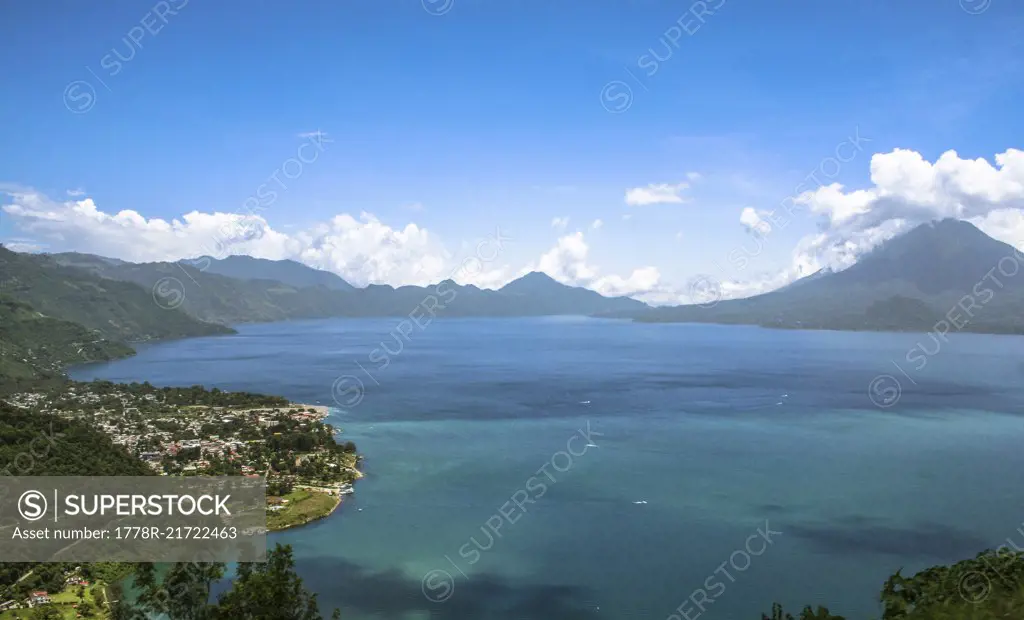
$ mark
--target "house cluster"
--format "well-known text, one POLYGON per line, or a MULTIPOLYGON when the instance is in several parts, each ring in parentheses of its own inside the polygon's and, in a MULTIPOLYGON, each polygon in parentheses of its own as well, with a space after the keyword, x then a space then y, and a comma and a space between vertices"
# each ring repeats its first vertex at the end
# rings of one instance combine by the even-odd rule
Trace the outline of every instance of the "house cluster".
POLYGON ((197 404, 179 405, 145 392, 122 390, 106 384, 99 393, 90 392, 85 384, 71 385, 59 394, 21 393, 9 399, 15 406, 69 418, 82 419, 111 438, 112 442, 137 455, 157 473, 167 475, 231 471, 247 476, 292 477, 300 467, 307 483, 335 487, 340 477, 357 476, 355 453, 342 454, 320 446, 301 451, 281 447, 281 442, 274 442, 275 449, 266 448, 274 436, 296 431, 310 432, 330 415, 327 407, 291 404, 276 406, 221 406, 197 404))
MULTIPOLYGON (((24 608, 31 608, 53 603, 53 601, 49 592, 44 590, 29 592, 28 597, 20 601, 13 599, 0 602, 0 612, 24 608)), ((65 573, 65 587, 89 587, 90 583, 87 579, 83 578, 80 573, 81 567, 77 567, 73 570, 65 573)))

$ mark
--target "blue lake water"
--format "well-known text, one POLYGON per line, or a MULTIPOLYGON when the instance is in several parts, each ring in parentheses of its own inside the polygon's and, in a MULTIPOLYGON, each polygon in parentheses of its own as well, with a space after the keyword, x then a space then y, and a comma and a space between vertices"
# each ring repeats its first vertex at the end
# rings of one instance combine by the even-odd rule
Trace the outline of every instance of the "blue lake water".
POLYGON ((1024 466, 1024 340, 1015 337, 954 334, 930 357, 909 364, 906 353, 918 344, 937 349, 928 335, 763 330, 744 326, 652 325, 582 318, 439 320, 400 337, 397 319, 301 321, 241 326, 238 335, 185 340, 147 346, 135 358, 73 369, 73 378, 204 386, 278 394, 300 402, 347 405, 334 410, 331 421, 359 446, 367 476, 338 512, 320 523, 271 536, 295 547, 300 573, 326 609, 341 606, 345 619, 573 619, 686 618, 754 620, 776 600, 793 607, 820 603, 853 619, 874 616, 881 583, 900 566, 909 571, 965 558, 1011 539, 1023 546, 1024 490, 1017 475, 1024 466))

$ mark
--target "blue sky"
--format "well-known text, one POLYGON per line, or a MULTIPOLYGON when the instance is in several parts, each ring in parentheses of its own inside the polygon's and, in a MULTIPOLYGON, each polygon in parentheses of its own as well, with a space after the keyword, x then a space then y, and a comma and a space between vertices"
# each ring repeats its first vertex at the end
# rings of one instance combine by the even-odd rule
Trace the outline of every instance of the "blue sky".
MULTIPOLYGON (((0 102, 0 182, 60 202, 87 197, 108 215, 125 210, 169 221, 192 211, 232 213, 300 146, 304 132, 325 131, 332 142, 261 215, 280 234, 307 229, 341 214, 372 213, 386 230, 404 230, 411 222, 451 253, 499 228, 513 239, 499 260, 510 275, 534 265, 567 234, 582 232, 588 264, 605 277, 652 265, 664 287, 675 291, 698 272, 741 280, 786 269, 800 240, 834 224, 836 217, 804 216, 773 235, 746 274, 731 273, 725 255, 751 237, 739 220, 742 209, 771 210, 848 137, 859 133, 867 146, 829 178, 851 189, 871 187, 870 156, 908 148, 930 163, 952 148, 964 159, 987 158, 1022 145, 1024 5, 1013 0, 827 1, 778 3, 720 0, 695 3, 652 0, 437 0, 268 3, 168 0, 164 3, 3 3, 0 16, 7 27, 0 41, 4 94, 0 102), (629 188, 683 183, 686 202, 629 206, 623 198, 629 188), (550 223, 568 216, 564 230, 550 223)), ((51 250, 80 249, 102 253, 70 224, 66 232, 7 210, 0 225, 0 239, 51 250)), ((346 274, 368 256, 326 258, 322 247, 302 255, 346 274)), ((411 279, 382 266, 370 280, 411 279)), ((593 284, 585 269, 565 272, 563 279, 593 284)))

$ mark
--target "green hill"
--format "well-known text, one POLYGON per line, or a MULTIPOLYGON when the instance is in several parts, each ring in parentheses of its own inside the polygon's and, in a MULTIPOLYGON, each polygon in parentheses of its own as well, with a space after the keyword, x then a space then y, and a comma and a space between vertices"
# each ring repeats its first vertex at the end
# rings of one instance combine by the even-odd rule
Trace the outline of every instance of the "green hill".
POLYGON ((197 320, 178 309, 166 309, 168 304, 154 293, 155 279, 147 289, 131 283, 106 279, 83 270, 61 265, 50 256, 16 253, 0 246, 0 278, 5 296, 27 304, 45 316, 77 323, 89 330, 99 332, 106 340, 137 341, 233 333, 230 328, 197 320))
POLYGON ((88 330, 77 324, 45 316, 23 303, 0 296, 0 393, 26 387, 40 380, 60 379, 64 367, 72 363, 107 360, 133 355, 133 349, 122 343, 108 340, 98 333, 88 330))

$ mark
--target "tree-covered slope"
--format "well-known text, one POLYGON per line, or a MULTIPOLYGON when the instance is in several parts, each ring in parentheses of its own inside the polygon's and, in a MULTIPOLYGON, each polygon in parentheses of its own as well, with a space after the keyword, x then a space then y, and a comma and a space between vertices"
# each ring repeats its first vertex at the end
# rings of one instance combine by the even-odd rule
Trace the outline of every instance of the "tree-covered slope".
POLYGON ((0 278, 5 296, 28 304, 34 309, 46 316, 76 323, 88 329, 100 332, 105 339, 135 341, 232 333, 230 328, 200 321, 177 309, 168 309, 169 304, 160 305, 152 290, 157 281, 149 283, 149 288, 143 288, 136 284, 106 279, 80 269, 61 265, 48 256, 18 253, 0 247, 0 278))
POLYGON ((106 339, 99 333, 88 330, 77 324, 44 316, 26 304, 0 296, 0 394, 30 387, 40 380, 60 380, 63 370, 68 364, 113 359, 134 354, 134 350, 122 343, 106 339))
POLYGON ((270 260, 241 255, 236 255, 218 259, 206 256, 190 261, 192 265, 205 272, 242 280, 272 280, 297 288, 314 287, 321 286, 328 289, 343 291, 350 291, 355 288, 341 277, 331 272, 312 268, 292 260, 270 260))
POLYGON ((0 399, 0 475, 31 476, 79 476, 84 475, 105 476, 128 475, 137 476, 153 474, 153 470, 140 460, 112 442, 106 435, 79 422, 37 412, 24 411, 0 399), (18 457, 28 453, 31 458, 18 457))

